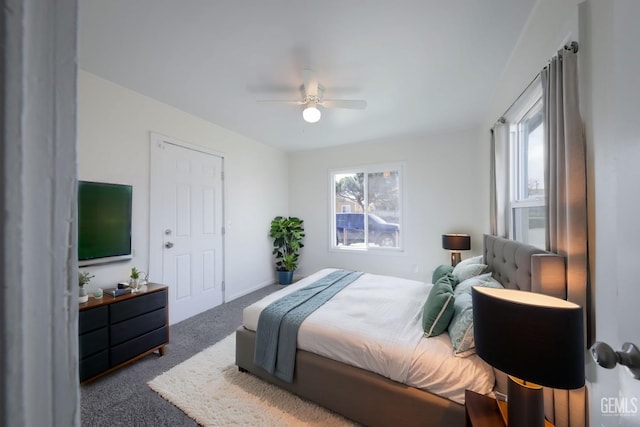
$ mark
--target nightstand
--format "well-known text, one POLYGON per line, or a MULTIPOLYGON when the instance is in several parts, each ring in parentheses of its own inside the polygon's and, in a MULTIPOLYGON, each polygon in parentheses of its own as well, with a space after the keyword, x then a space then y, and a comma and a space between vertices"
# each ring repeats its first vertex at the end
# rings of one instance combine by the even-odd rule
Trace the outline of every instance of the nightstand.
POLYGON ((479 394, 469 390, 465 390, 465 411, 466 427, 505 427, 506 423, 504 422, 496 401, 494 398, 479 394))
MULTIPOLYGON (((466 421, 465 425, 468 427, 507 427, 498 406, 496 399, 467 390, 465 390, 465 417, 466 421)), ((545 420, 545 427, 555 427, 549 421, 545 420)), ((506 414, 506 403, 500 402, 504 405, 506 414)))

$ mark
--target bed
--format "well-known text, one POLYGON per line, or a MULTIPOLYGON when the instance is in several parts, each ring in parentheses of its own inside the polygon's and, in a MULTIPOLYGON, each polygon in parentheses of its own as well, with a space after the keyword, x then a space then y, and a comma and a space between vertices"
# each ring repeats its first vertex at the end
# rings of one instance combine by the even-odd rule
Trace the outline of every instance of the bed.
MULTIPOLYGON (((491 391, 483 386, 464 384, 460 390, 447 393, 429 391, 390 379, 397 374, 379 374, 374 371, 383 369, 375 366, 365 369, 318 354, 315 349, 307 350, 298 349, 295 355, 295 374, 292 382, 284 381, 269 373, 254 363, 256 315, 250 307, 245 312, 244 325, 236 331, 236 364, 241 369, 334 411, 364 425, 377 426, 399 425, 446 426, 464 425, 465 419, 463 401, 459 396, 467 388, 480 387, 479 391, 485 394, 491 391)), ((489 235, 484 235, 483 263, 487 265, 492 277, 507 288, 544 293, 566 299, 564 263, 563 258, 531 246, 489 235)), ((504 379, 502 373, 496 373, 488 379, 499 389, 503 387, 504 379)), ((473 376, 484 375, 481 360, 477 366, 459 370, 478 369, 473 376)), ((478 356, 469 356, 469 361, 478 356)))

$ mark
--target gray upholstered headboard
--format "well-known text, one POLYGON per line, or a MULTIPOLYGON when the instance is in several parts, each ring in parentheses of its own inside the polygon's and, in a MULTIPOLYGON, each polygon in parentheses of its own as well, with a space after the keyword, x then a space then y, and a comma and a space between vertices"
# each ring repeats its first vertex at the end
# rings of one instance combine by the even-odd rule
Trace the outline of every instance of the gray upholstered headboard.
POLYGON ((548 252, 533 246, 495 236, 484 234, 484 260, 493 276, 497 280, 506 288, 542 293, 564 299, 567 297, 566 291, 565 260, 562 256, 548 252))

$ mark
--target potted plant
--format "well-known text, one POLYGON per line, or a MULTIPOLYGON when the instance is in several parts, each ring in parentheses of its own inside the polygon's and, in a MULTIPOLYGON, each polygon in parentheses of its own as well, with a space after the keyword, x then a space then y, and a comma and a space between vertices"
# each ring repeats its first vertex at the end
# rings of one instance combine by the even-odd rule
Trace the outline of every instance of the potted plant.
POLYGON ((95 276, 86 271, 79 271, 79 295, 78 299, 79 303, 84 303, 88 301, 88 294, 84 288, 84 286, 90 282, 93 277, 95 276))
POLYGON ((132 289, 135 290, 138 288, 139 284, 140 272, 136 267, 132 267, 131 270, 130 275, 130 279, 129 284, 132 289))
POLYGON ((277 216, 271 221, 270 235, 274 240, 273 244, 274 248, 272 252, 276 260, 276 269, 278 273, 278 282, 286 286, 292 282, 293 274, 298 265, 299 252, 303 245, 302 240, 305 235, 303 225, 303 220, 296 217, 287 217, 277 216))

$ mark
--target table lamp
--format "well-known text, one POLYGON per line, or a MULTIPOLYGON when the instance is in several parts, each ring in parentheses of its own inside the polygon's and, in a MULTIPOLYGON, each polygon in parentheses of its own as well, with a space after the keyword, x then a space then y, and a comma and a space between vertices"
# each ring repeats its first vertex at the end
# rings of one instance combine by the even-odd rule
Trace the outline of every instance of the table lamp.
POLYGON ((470 236, 466 234, 443 234, 442 237, 442 243, 443 249, 451 250, 451 263, 454 267, 460 262, 461 258, 460 250, 470 250, 470 236))
POLYGON ((576 389, 585 385, 583 319, 582 308, 576 304, 557 298, 541 294, 509 289, 498 289, 483 287, 472 287, 474 337, 477 354, 490 365, 508 374, 508 398, 507 423, 509 427, 535 426, 540 427, 544 425, 544 403, 542 386, 563 389, 576 389))

